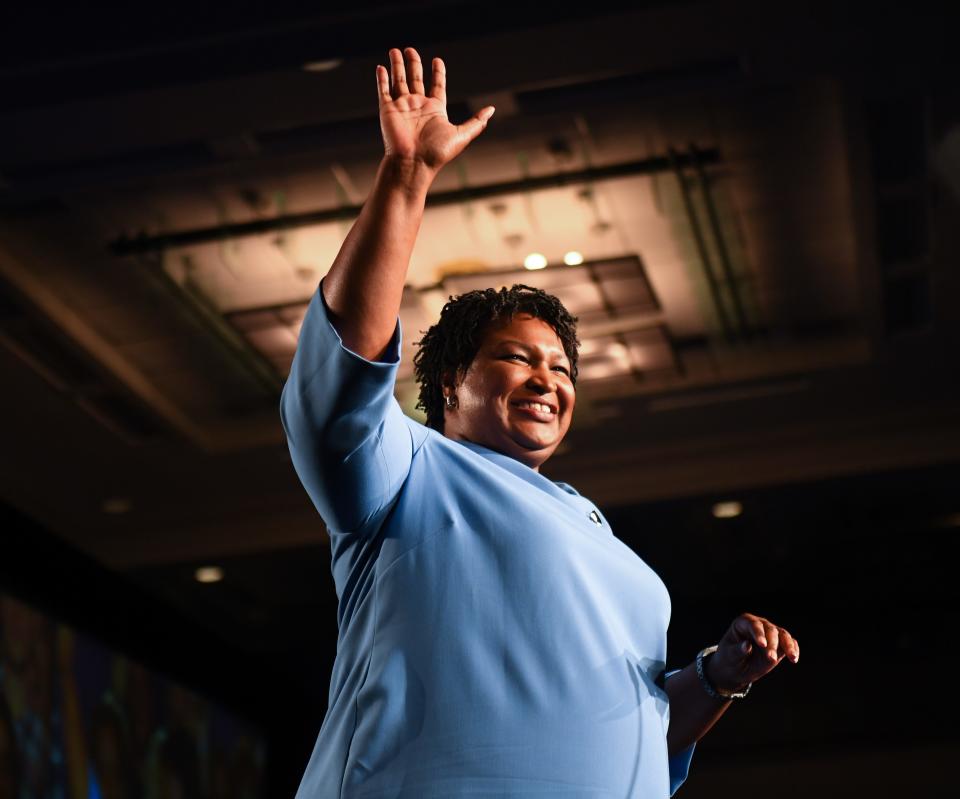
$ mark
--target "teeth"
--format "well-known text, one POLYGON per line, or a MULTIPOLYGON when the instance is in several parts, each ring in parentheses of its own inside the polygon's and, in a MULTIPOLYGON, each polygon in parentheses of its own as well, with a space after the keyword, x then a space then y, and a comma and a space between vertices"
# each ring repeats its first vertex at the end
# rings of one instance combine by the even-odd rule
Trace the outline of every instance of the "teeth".
POLYGON ((549 405, 528 401, 524 401, 517 404, 519 408, 528 408, 547 413, 551 413, 553 412, 549 405))

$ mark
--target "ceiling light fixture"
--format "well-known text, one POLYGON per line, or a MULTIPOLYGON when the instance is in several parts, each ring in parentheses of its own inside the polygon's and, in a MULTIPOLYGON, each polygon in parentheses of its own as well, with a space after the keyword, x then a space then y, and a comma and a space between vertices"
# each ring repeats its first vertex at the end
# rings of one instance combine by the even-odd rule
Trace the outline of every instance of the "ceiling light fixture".
POLYGON ((564 254, 563 260, 565 264, 569 266, 576 266, 582 264, 584 260, 582 253, 572 250, 564 254))
POLYGON ((725 501, 713 504, 712 512, 714 517, 720 519, 726 519, 738 517, 742 512, 743 509, 741 503, 736 501, 725 501))
POLYGON ((132 510, 133 504, 130 499, 122 497, 114 497, 104 500, 101 507, 104 513, 115 515, 119 515, 127 513, 132 510))
POLYGON ((329 59, 306 62, 302 64, 301 69, 306 72, 318 73, 331 71, 341 66, 344 61, 341 59, 329 59))
POLYGON ((198 567, 194 574, 195 578, 198 582, 207 584, 214 583, 221 581, 224 576, 223 571, 220 567, 214 566, 198 567))
POLYGON ((529 270, 537 270, 545 268, 548 263, 546 257, 540 253, 535 252, 528 254, 524 260, 524 267, 529 270))
POLYGON ((937 520, 937 526, 944 528, 960 527, 960 512, 956 512, 944 516, 937 520))

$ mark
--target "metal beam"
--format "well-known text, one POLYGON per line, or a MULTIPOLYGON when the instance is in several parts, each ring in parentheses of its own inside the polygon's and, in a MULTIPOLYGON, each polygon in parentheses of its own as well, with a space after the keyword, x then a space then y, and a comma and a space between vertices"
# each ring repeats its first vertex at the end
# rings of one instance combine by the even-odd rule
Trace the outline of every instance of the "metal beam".
MULTIPOLYGON (((692 166, 698 161, 702 164, 714 164, 720 161, 719 150, 708 149, 697 152, 696 159, 687 152, 616 164, 591 167, 578 171, 531 177, 518 180, 438 192, 428 195, 427 206, 434 207, 535 190, 540 190, 638 175, 652 174, 692 166)), ((212 227, 184 230, 153 236, 122 237, 112 242, 110 248, 115 255, 129 255, 160 251, 171 248, 303 227, 335 221, 354 219, 361 211, 362 205, 355 205, 309 211, 212 227)))
POLYGON ((713 197, 710 179, 699 156, 699 151, 694 144, 690 144, 689 150, 700 185, 704 203, 720 261, 721 268, 733 306, 739 335, 745 338, 750 338, 750 327, 742 300, 737 276, 735 275, 724 237, 719 217, 713 197))
POLYGON ((682 197, 684 208, 707 281, 708 286, 721 329, 728 342, 734 341, 734 335, 724 303, 718 279, 715 273, 707 246, 683 170, 685 166, 696 161, 696 157, 670 149, 671 166, 675 174, 682 197))

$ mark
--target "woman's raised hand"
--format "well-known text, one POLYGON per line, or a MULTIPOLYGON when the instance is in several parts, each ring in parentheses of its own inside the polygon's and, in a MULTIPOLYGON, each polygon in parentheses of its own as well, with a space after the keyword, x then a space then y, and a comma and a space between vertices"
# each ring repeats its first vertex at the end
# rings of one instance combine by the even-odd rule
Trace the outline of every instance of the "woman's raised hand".
POLYGON ((796 664, 799 659, 799 644, 788 631, 764 618, 746 613, 737 617, 719 642, 717 651, 707 662, 707 676, 715 686, 730 690, 739 690, 770 672, 785 658, 796 664))
POLYGON ((425 92, 423 66, 419 55, 414 48, 407 48, 402 52, 398 49, 389 50, 390 71, 381 65, 376 66, 380 117, 386 156, 423 165, 436 172, 462 152, 470 142, 482 132, 494 111, 493 106, 488 106, 460 125, 451 124, 447 116, 446 101, 446 74, 444 62, 439 57, 432 60, 432 80, 429 94, 425 92))

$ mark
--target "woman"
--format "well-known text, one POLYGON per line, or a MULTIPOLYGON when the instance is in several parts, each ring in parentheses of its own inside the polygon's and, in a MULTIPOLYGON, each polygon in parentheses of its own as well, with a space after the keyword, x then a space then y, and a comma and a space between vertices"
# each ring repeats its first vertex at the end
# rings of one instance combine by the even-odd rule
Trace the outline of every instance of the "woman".
POLYGON ((755 615, 738 616, 712 652, 663 681, 670 596, 656 574, 613 535, 599 511, 574 489, 538 473, 569 429, 574 408, 577 353, 574 321, 555 298, 527 287, 470 293, 451 302, 425 336, 415 363, 428 427, 404 417, 392 394, 400 347, 398 314, 407 267, 431 182, 486 126, 495 109, 486 107, 462 125, 451 125, 445 113, 445 66, 434 58, 429 95, 416 50, 390 50, 391 69, 376 67, 385 151, 371 194, 306 315, 281 410, 295 468, 328 527, 338 600, 339 639, 327 714, 297 797, 425 797, 478 796, 663 797, 673 792, 686 775, 694 744, 748 685, 800 651, 790 633, 755 615))

